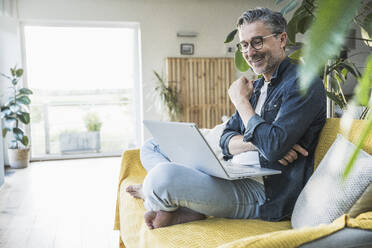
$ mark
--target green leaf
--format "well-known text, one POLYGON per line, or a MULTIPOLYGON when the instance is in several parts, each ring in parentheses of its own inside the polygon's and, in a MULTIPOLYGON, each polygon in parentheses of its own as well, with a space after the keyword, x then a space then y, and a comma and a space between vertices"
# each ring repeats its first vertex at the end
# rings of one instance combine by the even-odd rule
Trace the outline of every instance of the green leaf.
POLYGON ((16 67, 14 68, 10 68, 11 75, 14 77, 16 76, 16 67))
POLYGON ((22 76, 24 71, 22 70, 24 69, 17 69, 19 70, 15 70, 17 71, 15 72, 17 77, 21 77, 22 76))
POLYGON ((298 6, 299 2, 296 0, 292 0, 292 1, 287 4, 287 5, 282 8, 280 12, 283 14, 281 15, 284 15, 288 13, 298 6))
POLYGON ((29 89, 25 88, 21 88, 20 90, 19 88, 19 92, 20 94, 29 95, 33 94, 33 92, 29 89))
POLYGON ((350 24, 356 12, 360 5, 361 0, 340 0, 335 4, 334 0, 321 0, 315 14, 316 18, 309 30, 306 37, 307 43, 304 49, 304 64, 299 66, 301 91, 307 90, 315 77, 316 77, 321 69, 326 63, 328 59, 338 54, 343 43, 344 37, 350 26, 350 24))
POLYGON ((364 106, 367 106, 369 101, 370 95, 370 90, 372 87, 372 55, 370 55, 367 60, 366 62, 366 66, 362 77, 359 81, 359 83, 356 89, 356 98, 359 103, 364 106))
POLYGON ((363 27, 359 27, 361 28, 361 35, 364 40, 365 38, 364 42, 367 46, 372 47, 372 41, 368 41, 366 40, 370 40, 372 39, 372 35, 368 34, 368 33, 363 27))
POLYGON ((371 13, 367 15, 362 22, 363 27, 365 30, 369 35, 369 37, 372 37, 372 13, 371 13))
POLYGON ((327 97, 331 99, 331 100, 335 102, 335 104, 339 106, 342 110, 343 109, 347 106, 346 105, 343 101, 341 96, 340 95, 333 92, 326 91, 326 93, 327 97))
POLYGON ((371 112, 370 110, 367 118, 368 120, 361 133, 356 144, 356 148, 353 153, 348 162, 344 171, 343 177, 344 179, 344 181, 350 172, 359 153, 365 142, 367 137, 368 137, 372 130, 372 110, 371 112))
POLYGON ((291 44, 292 42, 292 44, 296 43, 297 24, 295 19, 292 18, 288 23, 287 28, 287 32, 288 38, 291 44))
POLYGON ((12 113, 12 112, 8 107, 3 109, 2 109, 0 117, 1 118, 9 117, 12 113))
POLYGON ((307 16, 306 16, 300 20, 298 22, 297 27, 297 31, 303 34, 308 30, 312 23, 314 18, 312 17, 314 16, 309 15, 307 16))
POLYGON ((19 79, 16 78, 12 79, 12 83, 11 81, 12 85, 16 86, 14 85, 17 85, 18 81, 18 80, 19 79))
POLYGON ((291 53, 288 57, 292 59, 298 63, 300 62, 300 59, 302 55, 302 49, 299 49, 291 53))
POLYGON ((344 78, 346 79, 347 77, 347 75, 349 71, 345 68, 343 68, 341 72, 344 78))
POLYGON ((354 64, 346 60, 344 61, 339 63, 339 66, 347 70, 355 77, 357 78, 361 76, 361 74, 354 64))
POLYGON ((27 146, 29 144, 29 140, 27 136, 23 136, 23 138, 21 142, 24 146, 27 146))
POLYGON ((17 96, 17 101, 23 104, 28 105, 32 102, 31 101, 29 97, 27 96, 23 96, 25 95, 18 97, 17 96))
POLYGON ((18 118, 21 122, 25 124, 29 124, 30 122, 30 114, 25 112, 19 112, 16 114, 18 118))
POLYGON ((15 127, 13 129, 13 133, 15 138, 20 141, 22 141, 24 136, 24 131, 22 129, 15 127))
POLYGON ((242 54, 239 50, 236 50, 235 55, 235 64, 238 70, 242 72, 245 72, 249 70, 250 68, 250 67, 244 58, 242 54))
POLYGON ((8 132, 12 130, 9 128, 3 128, 2 131, 2 135, 4 139, 5 137, 7 133, 8 132))
POLYGON ((238 30, 239 29, 235 29, 229 33, 224 42, 225 43, 229 43, 234 40, 236 34, 238 30))

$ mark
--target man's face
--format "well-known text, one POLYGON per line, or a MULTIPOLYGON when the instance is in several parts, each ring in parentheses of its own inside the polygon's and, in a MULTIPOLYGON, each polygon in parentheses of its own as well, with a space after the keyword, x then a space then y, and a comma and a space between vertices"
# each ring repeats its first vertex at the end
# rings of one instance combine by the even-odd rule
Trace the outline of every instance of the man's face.
POLYGON ((247 24, 243 24, 239 29, 239 33, 240 43, 248 44, 247 51, 242 53, 244 57, 248 64, 249 64, 256 74, 263 74, 266 79, 271 78, 271 77, 277 66, 282 60, 286 56, 283 49, 286 43, 286 33, 284 33, 273 36, 268 37, 263 39, 263 44, 261 49, 257 49, 253 48, 250 44, 251 40, 257 37, 263 37, 267 36, 272 35, 272 31, 270 27, 262 22, 258 21, 253 23, 247 24))

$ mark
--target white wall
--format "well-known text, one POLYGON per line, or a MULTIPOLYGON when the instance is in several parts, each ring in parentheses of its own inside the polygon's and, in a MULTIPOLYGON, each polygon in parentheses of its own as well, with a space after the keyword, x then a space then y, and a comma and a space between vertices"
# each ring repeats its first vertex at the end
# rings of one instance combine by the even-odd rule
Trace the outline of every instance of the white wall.
MULTIPOLYGON (((156 69, 159 73, 165 69, 165 57, 179 56, 179 45, 184 42, 196 44, 194 57, 217 57, 226 56, 226 48, 223 42, 226 36, 233 28, 237 19, 243 11, 257 6, 268 7, 277 10, 281 9, 274 4, 274 0, 259 1, 243 0, 226 1, 222 0, 88 0, 18 0, 18 9, 19 17, 24 20, 45 20, 80 21, 103 21, 136 22, 140 24, 141 33, 142 61, 143 110, 143 119, 161 119, 162 115, 152 108, 152 100, 147 98, 148 92, 154 89, 155 80, 152 71, 156 69), (200 33, 197 38, 176 38, 177 31, 192 31, 200 33)), ((149 133, 145 130, 145 138, 149 137, 149 133)))
MULTIPOLYGON (((21 56, 21 52, 18 20, 10 17, 4 16, 0 16, 0 72, 10 75, 9 69, 15 65, 22 66, 21 56)), ((0 103, 4 103, 8 98, 8 94, 9 92, 8 87, 10 86, 10 82, 3 77, 0 77, 0 103)), ((0 153, 1 157, 4 150, 4 158, 5 164, 8 164, 7 149, 7 145, 0 144, 0 153)), ((2 139, 0 136, 0 141, 2 144, 2 139)), ((1 160, 0 165, 1 167, 2 162, 1 160)))

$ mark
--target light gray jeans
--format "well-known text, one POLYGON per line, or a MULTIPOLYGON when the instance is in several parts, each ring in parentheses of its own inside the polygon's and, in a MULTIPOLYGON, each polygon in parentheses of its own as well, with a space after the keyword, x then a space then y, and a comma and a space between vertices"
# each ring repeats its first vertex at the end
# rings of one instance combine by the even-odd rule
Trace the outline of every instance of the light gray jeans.
POLYGON ((253 180, 249 179, 236 180, 232 181, 214 177, 193 169, 171 162, 167 156, 160 149, 158 144, 151 138, 143 146, 140 151, 140 157, 142 164, 148 172, 143 184, 143 192, 145 197, 145 201, 144 205, 147 210, 157 211, 161 210, 166 211, 174 211, 181 207, 185 207, 208 216, 242 219, 251 218, 259 218, 259 206, 263 204, 265 200, 265 194, 263 185, 253 180))

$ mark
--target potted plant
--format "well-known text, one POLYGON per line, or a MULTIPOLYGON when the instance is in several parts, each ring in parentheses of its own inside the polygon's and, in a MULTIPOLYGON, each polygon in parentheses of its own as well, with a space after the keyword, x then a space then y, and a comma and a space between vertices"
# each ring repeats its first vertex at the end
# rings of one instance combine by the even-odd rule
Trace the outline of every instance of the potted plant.
POLYGON ((28 166, 29 156, 29 138, 25 135, 25 131, 21 127, 22 123, 24 127, 30 123, 30 116, 28 106, 31 102, 31 101, 28 95, 34 94, 31 90, 26 88, 20 88, 19 90, 18 84, 23 75, 23 69, 15 67, 10 69, 11 76, 1 73, 1 75, 9 80, 12 86, 10 86, 12 93, 8 100, 1 107, 1 119, 4 119, 4 127, 2 131, 3 138, 10 132, 12 138, 8 147, 9 163, 12 168, 24 168, 28 166))
POLYGON ((163 104, 166 108, 171 121, 177 121, 180 119, 182 112, 182 107, 181 103, 178 98, 178 92, 173 88, 166 84, 164 79, 155 71, 153 71, 153 72, 157 79, 157 84, 155 88, 155 92, 157 92, 163 104))
POLYGON ((96 150, 94 151, 99 152, 100 148, 100 130, 102 126, 102 123, 99 118, 96 114, 91 112, 84 116, 84 121, 87 131, 85 132, 81 132, 72 130, 68 131, 68 130, 61 133, 59 137, 60 141, 60 149, 61 153, 65 153, 74 152, 96 150))

